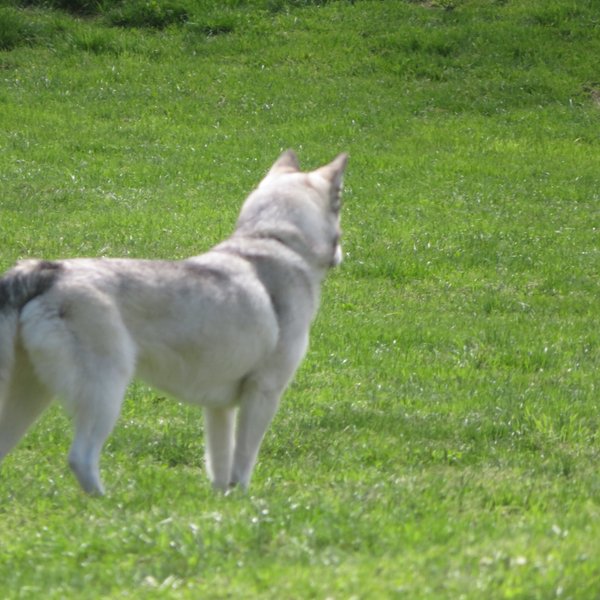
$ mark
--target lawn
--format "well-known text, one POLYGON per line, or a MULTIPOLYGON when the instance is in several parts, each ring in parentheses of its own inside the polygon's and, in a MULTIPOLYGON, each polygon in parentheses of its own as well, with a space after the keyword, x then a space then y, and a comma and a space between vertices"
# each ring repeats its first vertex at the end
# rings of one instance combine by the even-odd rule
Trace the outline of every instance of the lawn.
POLYGON ((0 468, 0 581, 5 599, 97 598, 444 599, 596 600, 600 594, 600 278, 600 7, 595 0, 336 0, 169 0, 19 2, 0 0, 0 272, 25 257, 110 256, 180 258, 202 252, 231 232, 241 203, 283 149, 295 148, 304 167, 313 169, 343 151, 350 152, 343 207, 345 261, 326 281, 308 353, 266 437, 251 488, 225 497, 212 491, 203 470, 202 414, 136 382, 128 391, 121 418, 101 460, 107 497, 84 497, 66 465, 71 425, 58 406, 47 412, 0 468))

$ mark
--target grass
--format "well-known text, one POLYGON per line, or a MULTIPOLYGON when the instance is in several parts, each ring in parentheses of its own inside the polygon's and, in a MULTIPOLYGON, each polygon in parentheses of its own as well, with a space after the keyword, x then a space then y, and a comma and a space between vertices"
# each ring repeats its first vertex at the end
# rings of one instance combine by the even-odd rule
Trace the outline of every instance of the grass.
POLYGON ((83 497, 65 465, 71 427, 59 409, 51 409, 3 464, 0 473, 0 574, 5 598, 219 598, 596 599, 600 588, 599 375, 600 357, 598 159, 600 11, 593 0, 408 2, 203 1, 82 4, 73 12, 8 2, 0 4, 0 269, 28 256, 132 256, 177 258, 201 252, 230 233, 241 201, 284 147, 295 147, 304 165, 314 167, 346 149, 351 153, 343 217, 346 262, 328 279, 308 354, 265 441, 250 494, 213 495, 202 471, 202 423, 197 410, 171 402, 139 383, 130 388, 119 425, 107 445, 102 464, 109 496, 100 500, 83 497), (148 22, 147 15, 166 15, 164 23, 148 22))

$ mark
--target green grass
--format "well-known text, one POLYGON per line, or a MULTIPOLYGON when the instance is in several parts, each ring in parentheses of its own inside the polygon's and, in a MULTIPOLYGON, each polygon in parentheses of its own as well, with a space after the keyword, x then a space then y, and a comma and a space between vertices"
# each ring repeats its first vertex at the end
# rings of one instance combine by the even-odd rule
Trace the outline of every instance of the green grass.
POLYGON ((222 497, 212 493, 202 469, 202 422, 198 410, 175 403, 138 383, 133 386, 101 462, 109 496, 93 500, 82 495, 65 465, 71 427, 59 408, 50 409, 0 469, 0 578, 5 598, 216 598, 597 599, 600 588, 600 458, 598 394, 600 387, 599 231, 600 9, 594 0, 330 1, 83 2, 46 2, 75 9, 70 13, 7 1, 0 4, 0 271, 23 257, 120 256, 179 258, 203 251, 231 232, 241 202, 283 148, 294 147, 306 167, 315 167, 345 149, 350 152, 343 219, 346 261, 327 281, 308 354, 266 438, 250 493, 222 497))

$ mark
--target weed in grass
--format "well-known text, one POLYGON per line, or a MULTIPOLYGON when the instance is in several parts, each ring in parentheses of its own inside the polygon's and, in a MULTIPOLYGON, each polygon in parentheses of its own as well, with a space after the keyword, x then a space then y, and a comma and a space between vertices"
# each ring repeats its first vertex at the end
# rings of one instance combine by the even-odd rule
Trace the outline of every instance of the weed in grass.
POLYGON ((167 2, 155 0, 135 0, 126 2, 120 4, 108 11, 107 16, 109 23, 116 26, 127 27, 146 27, 158 29, 163 29, 170 25, 183 23, 188 20, 189 16, 187 10, 177 2, 167 2))
POLYGON ((38 23, 33 23, 29 20, 19 11, 11 7, 0 6, 0 51, 9 51, 21 45, 32 45, 44 35, 44 27, 38 23))

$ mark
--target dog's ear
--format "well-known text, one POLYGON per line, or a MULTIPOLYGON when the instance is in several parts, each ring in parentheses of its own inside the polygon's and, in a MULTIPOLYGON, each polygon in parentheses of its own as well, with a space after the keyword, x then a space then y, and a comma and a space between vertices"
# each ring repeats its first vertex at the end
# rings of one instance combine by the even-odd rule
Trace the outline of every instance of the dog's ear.
POLYGON ((315 172, 324 179, 330 183, 330 201, 332 210, 339 211, 341 206, 341 195, 344 173, 348 159, 348 154, 344 152, 340 154, 330 163, 316 170, 315 172))
POLYGON ((268 173, 268 175, 296 172, 300 170, 298 159, 294 151, 289 149, 282 153, 272 166, 268 173))

